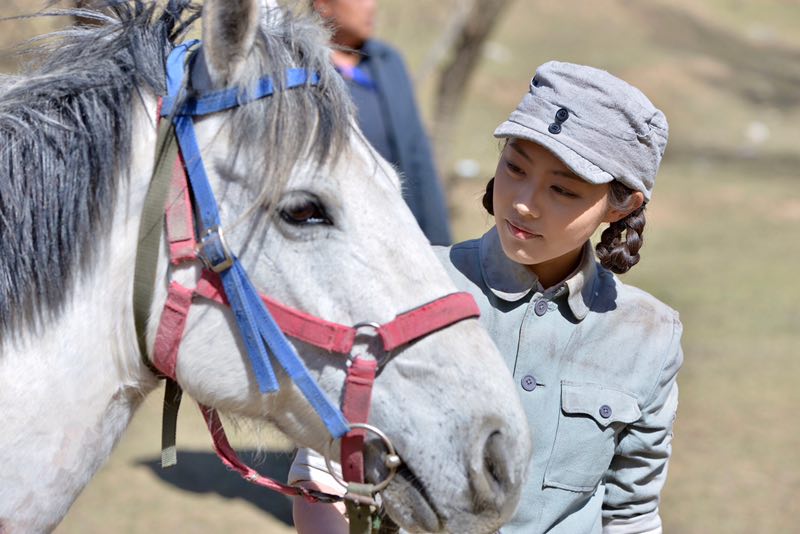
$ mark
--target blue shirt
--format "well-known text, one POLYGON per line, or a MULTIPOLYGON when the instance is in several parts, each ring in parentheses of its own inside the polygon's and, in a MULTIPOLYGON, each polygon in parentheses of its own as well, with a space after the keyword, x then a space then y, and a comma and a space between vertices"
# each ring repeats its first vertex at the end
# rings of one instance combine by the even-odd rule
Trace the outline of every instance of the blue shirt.
POLYGON ((376 82, 371 78, 365 64, 369 59, 364 59, 359 67, 355 67, 353 73, 341 72, 356 107, 359 126, 370 143, 384 159, 397 166, 398 158, 394 140, 390 137, 390 129, 383 111, 381 99, 376 82))

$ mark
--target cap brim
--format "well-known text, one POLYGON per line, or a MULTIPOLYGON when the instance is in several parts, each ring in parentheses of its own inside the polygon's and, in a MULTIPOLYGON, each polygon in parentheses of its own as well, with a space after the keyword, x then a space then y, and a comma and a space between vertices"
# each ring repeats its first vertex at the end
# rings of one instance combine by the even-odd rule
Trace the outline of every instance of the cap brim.
POLYGON ((498 126, 494 133, 495 138, 521 138, 538 144, 546 148, 557 157, 576 174, 589 183, 598 184, 613 182, 614 177, 586 159, 577 152, 555 139, 553 135, 544 133, 515 122, 508 120, 498 126))

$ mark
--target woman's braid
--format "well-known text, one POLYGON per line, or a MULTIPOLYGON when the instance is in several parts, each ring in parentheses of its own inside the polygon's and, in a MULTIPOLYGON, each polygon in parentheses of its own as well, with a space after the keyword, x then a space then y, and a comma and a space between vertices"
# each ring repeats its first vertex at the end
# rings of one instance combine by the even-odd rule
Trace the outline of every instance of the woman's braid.
MULTIPOLYGON (((624 273, 639 262, 640 258, 639 251, 643 245, 643 233, 646 221, 645 212, 646 205, 643 205, 624 218, 611 224, 601 235, 601 240, 596 246, 596 255, 602 266, 611 271, 618 274, 624 273)), ((609 193, 609 203, 613 209, 623 210, 628 207, 629 200, 634 191, 619 182, 615 181, 610 184, 609 193)))
POLYGON ((494 177, 489 180, 486 186, 485 192, 482 198, 482 204, 485 209, 490 215, 494 215, 493 204, 493 193, 494 177))

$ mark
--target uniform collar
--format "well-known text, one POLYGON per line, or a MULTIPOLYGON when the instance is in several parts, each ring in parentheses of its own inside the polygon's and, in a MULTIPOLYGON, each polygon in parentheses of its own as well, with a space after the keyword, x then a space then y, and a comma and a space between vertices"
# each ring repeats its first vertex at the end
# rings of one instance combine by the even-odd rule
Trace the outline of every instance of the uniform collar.
POLYGON ((588 313, 595 294, 595 285, 597 277, 597 265, 592 247, 589 241, 584 245, 581 262, 575 271, 567 277, 566 281, 558 284, 552 288, 542 288, 535 274, 524 266, 509 259, 503 251, 496 227, 492 227, 480 240, 479 254, 482 277, 485 284, 494 295, 503 300, 510 302, 517 302, 533 292, 555 293, 558 287, 566 285, 568 292, 567 302, 576 319, 583 320, 588 313))

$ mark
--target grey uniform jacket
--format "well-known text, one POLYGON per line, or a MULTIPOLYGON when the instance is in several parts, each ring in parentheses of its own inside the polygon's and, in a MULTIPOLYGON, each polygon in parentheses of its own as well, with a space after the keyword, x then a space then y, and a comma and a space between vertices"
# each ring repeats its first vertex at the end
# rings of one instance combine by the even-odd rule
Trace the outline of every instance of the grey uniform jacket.
POLYGON ((580 268, 563 283, 543 291, 532 272, 508 259, 502 250, 495 228, 481 238, 435 249, 458 287, 473 294, 481 309, 481 321, 489 331, 512 372, 532 430, 534 450, 520 504, 512 521, 502 529, 502 533, 660 533, 659 496, 666 477, 678 397, 676 375, 682 362, 680 339, 682 329, 677 313, 647 293, 625 284, 596 262, 590 243, 586 243, 580 268))

